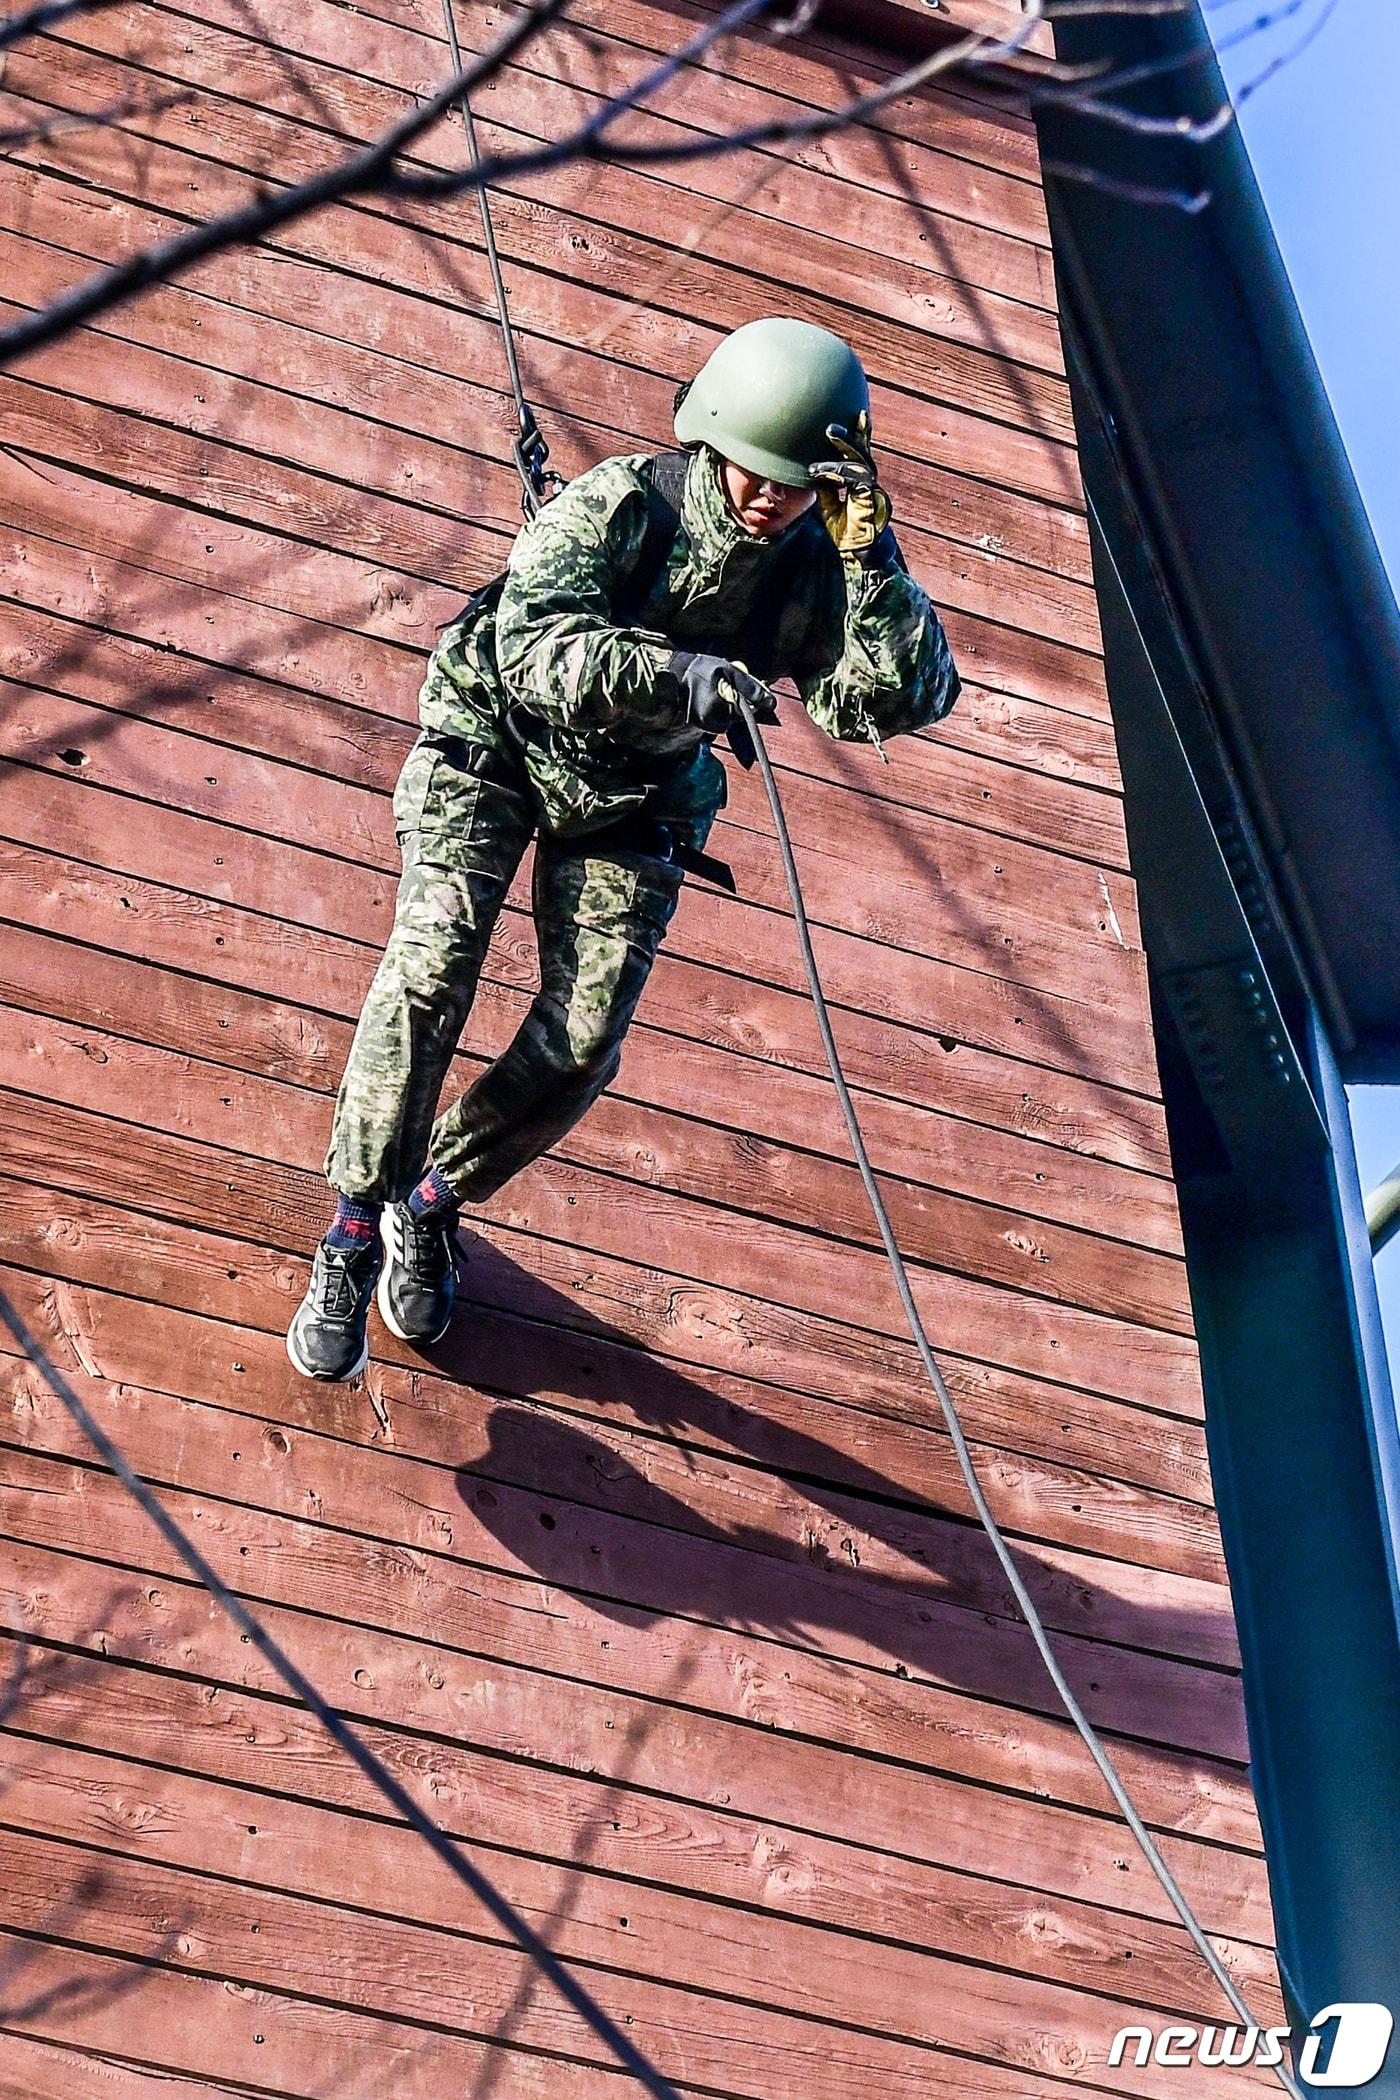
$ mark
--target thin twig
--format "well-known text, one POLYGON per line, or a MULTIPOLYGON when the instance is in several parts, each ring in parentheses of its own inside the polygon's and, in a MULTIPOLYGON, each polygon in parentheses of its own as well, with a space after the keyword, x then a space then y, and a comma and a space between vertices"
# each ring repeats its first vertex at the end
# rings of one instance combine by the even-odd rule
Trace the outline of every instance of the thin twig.
POLYGON ((8 48, 26 37, 40 33, 76 14, 95 12, 115 4, 115 0, 42 0, 39 4, 0 25, 0 51, 8 48))
POLYGON ((623 164, 660 165, 719 157, 733 152, 818 138, 861 122, 939 74, 965 64, 1003 63, 1019 51, 1043 16, 1044 0, 1034 0, 1016 31, 1004 38, 976 31, 831 111, 814 111, 797 118, 771 120, 732 132, 662 141, 618 141, 610 135, 618 119, 654 90, 659 76, 667 78, 754 12, 752 0, 738 0, 687 46, 560 141, 521 154, 499 156, 471 171, 394 171, 389 184, 391 192, 428 200, 452 197, 482 181, 496 182, 542 172, 562 159, 597 158, 604 143, 610 158, 623 164))
POLYGON ((279 191, 263 191, 246 204, 139 252, 119 265, 97 272, 43 309, 0 333, 0 365, 67 333, 154 284, 165 282, 213 253, 255 240, 329 203, 382 187, 395 159, 450 110, 462 94, 490 80, 551 21, 561 14, 568 0, 531 0, 531 5, 475 60, 368 145, 304 182, 279 191))
MULTIPOLYGON (((1033 101, 1093 118, 1145 137, 1170 137, 1195 145, 1207 144, 1233 124, 1240 106, 1301 54, 1324 28, 1340 1, 1325 0, 1320 13, 1288 50, 1279 54, 1206 117, 1162 116, 1135 110, 1111 98, 1129 88, 1171 73, 1197 68, 1297 16, 1310 0, 1286 0, 1217 41, 1103 74, 1090 94, 1050 78, 1030 89, 1033 101)), ((1101 175, 1091 168, 1045 163, 1043 170, 1134 202, 1169 203, 1196 213, 1209 202, 1210 192, 1156 189, 1101 175)), ((1177 0, 1168 0, 1160 11, 1156 0, 1144 0, 1142 7, 1119 0, 1049 0, 1054 14, 1122 11, 1146 13, 1171 10, 1177 0)))
POLYGON ((1153 16, 1187 15, 1194 11, 1196 0, 1047 0, 1045 20, 1052 22, 1096 16, 1153 16))
POLYGON ((1211 203, 1213 193, 1208 189, 1190 191, 1140 183, 1106 175, 1083 164, 1061 163, 1048 160, 1041 165, 1044 175, 1072 182, 1138 205, 1173 208, 1191 216, 1197 215, 1211 203))
POLYGON ((1139 112, 1100 96, 1073 93, 1068 95, 1036 96, 1040 101, 1053 100, 1056 107, 1100 120, 1118 128, 1148 137, 1170 137, 1195 145, 1205 144, 1218 136, 1235 121, 1235 108, 1229 100, 1222 102, 1208 118, 1193 119, 1185 115, 1161 117, 1139 112))
POLYGON ((131 97, 110 103, 90 112, 62 112, 48 120, 8 132, 0 132, 0 152, 11 154, 54 137, 99 126, 118 125, 133 117, 158 115, 194 100, 194 89, 184 88, 163 95, 147 99, 131 97))
POLYGON ((1321 32, 1336 10, 1340 0, 1325 0, 1325 4, 1317 17, 1290 48, 1278 54, 1252 78, 1235 91, 1235 102, 1237 107, 1246 101, 1280 71, 1293 63, 1321 32))
MULTIPOLYGON (((1147 82, 1209 65, 1214 59, 1294 18, 1310 0, 1283 0, 1276 6, 1221 38, 1217 45, 1206 39, 1190 49, 1135 63, 1107 73, 1098 82, 1100 95, 1106 97, 1147 82)), ((1086 11, 1097 4, 1097 0, 1086 0, 1086 11)), ((1329 0, 1328 12, 1337 0, 1329 0)))

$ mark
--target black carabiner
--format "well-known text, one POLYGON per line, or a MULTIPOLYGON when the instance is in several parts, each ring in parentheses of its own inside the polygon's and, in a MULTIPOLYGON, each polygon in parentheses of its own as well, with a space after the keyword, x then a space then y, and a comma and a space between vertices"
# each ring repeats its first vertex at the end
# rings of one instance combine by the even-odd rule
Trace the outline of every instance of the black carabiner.
POLYGON ((545 467, 549 456, 549 447, 528 404, 522 403, 518 411, 519 434, 512 444, 512 457, 522 485, 522 511, 527 520, 532 520, 543 506, 559 494, 565 485, 562 476, 545 467))

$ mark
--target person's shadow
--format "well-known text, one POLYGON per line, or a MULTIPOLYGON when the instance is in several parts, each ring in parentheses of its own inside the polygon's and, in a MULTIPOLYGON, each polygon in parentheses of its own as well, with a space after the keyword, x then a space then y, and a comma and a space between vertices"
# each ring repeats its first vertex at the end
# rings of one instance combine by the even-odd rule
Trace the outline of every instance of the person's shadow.
MULTIPOLYGON (((673 1679, 656 1696, 683 1704, 711 1624, 736 1629, 871 1670, 871 1690, 891 1729, 882 1754, 934 1767, 947 1764, 947 1717, 921 1710, 918 1684, 1054 1715, 1059 1705, 986 1539, 970 1513, 762 1411, 762 1387, 742 1388, 758 1405, 736 1405, 737 1380, 718 1374, 713 1385, 650 1352, 514 1262, 490 1240, 467 1238, 464 1303, 447 1342, 431 1352, 435 1369, 500 1399, 485 1417, 485 1443, 464 1457, 454 1477, 464 1507, 522 1566, 635 1632, 674 1618, 696 1624, 693 1645, 681 1638, 673 1679), (777 1501, 813 1508, 811 1528, 762 1521, 777 1501), (876 1689, 891 1665, 906 1693, 884 1702, 876 1689), (687 1474, 696 1482, 693 1503, 679 1487, 687 1474)), ((1235 1680, 1189 1661, 1229 1662, 1234 1630, 1223 1585, 1212 1610, 1204 1583, 1195 1606, 1153 1599, 1150 1569, 1132 1593, 1101 1589, 1019 1541, 1016 1561, 1050 1622, 1075 1628, 1051 1637, 1072 1684, 1095 1720, 1160 1742, 1162 1759, 1186 1780, 1244 1756, 1235 1680), (1213 1678, 1222 1696, 1212 1719, 1203 1714, 1202 1682, 1213 1678)), ((644 1714, 627 1733, 607 1782, 622 1789, 649 1730, 644 1714)), ((493 2032, 506 2041, 536 1988, 530 1974, 493 2032)), ((847 1734, 835 1699, 826 1703, 830 1742, 862 1748, 858 1722, 847 1734)), ((587 1847, 572 1860, 577 1874, 588 1871, 587 1847)), ((567 1884, 553 1906, 568 1913, 567 1884)), ((473 2100, 488 2100, 493 2073, 473 2100)))
MULTIPOLYGON (((520 1561, 550 1583, 637 1620, 672 1616, 739 1626, 777 1640, 829 1652, 986 1698, 1058 1715, 1059 1706, 994 1554, 964 1495, 951 1507, 926 1483, 890 1478, 854 1454, 762 1413, 763 1387, 741 1388, 756 1405, 735 1404, 736 1381, 718 1375, 714 1386, 648 1351, 517 1265, 491 1241, 469 1240, 465 1292, 482 1306, 484 1318, 465 1306, 447 1342, 433 1352, 434 1367, 489 1393, 512 1395, 488 1415, 486 1446, 463 1457, 456 1484, 471 1513, 520 1561), (675 1490, 688 1468, 696 1480, 695 1505, 675 1490), (781 1501, 790 1513, 786 1529, 761 1518, 781 1501), (589 1511, 586 1539, 569 1512, 589 1511), (480 1492, 491 1482, 526 1494, 480 1492)), ((1233 1762, 1245 1756, 1234 1680, 1218 1674, 1236 1667, 1233 1621, 1225 1585, 1164 1576, 1114 1559, 1114 1586, 1096 1583, 1088 1555, 1016 1542, 1016 1562, 1052 1632, 1067 1676, 1092 1717, 1112 1728, 1132 1709, 1131 1733, 1233 1762)), ((930 1394, 928 1443, 947 1479, 947 1444, 930 1394)), ((878 1438, 878 1423, 856 1416, 863 1443, 878 1438)))

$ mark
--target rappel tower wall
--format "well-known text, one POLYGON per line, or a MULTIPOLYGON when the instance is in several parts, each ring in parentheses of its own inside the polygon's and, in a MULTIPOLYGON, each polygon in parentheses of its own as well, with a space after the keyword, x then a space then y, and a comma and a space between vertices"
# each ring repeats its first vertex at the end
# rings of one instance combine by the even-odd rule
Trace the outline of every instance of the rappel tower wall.
MULTIPOLYGON (((933 1399, 921 1382, 828 1088, 759 783, 737 774, 713 845, 734 864, 739 900, 690 884, 613 1088, 564 1145, 484 1208, 467 1267, 468 1314, 430 1367, 379 1332, 364 1382, 316 1391, 290 1372, 282 1339, 326 1205, 318 1168, 348 1035, 390 920, 396 867, 389 803, 426 650, 518 528, 508 394, 474 199, 442 207, 360 200, 207 263, 0 377, 5 760, 0 796, 0 1287, 205 1551, 678 2089, 752 2100, 1049 2100, 1072 2084, 1174 2100, 1179 2071, 1106 2067, 1120 2025, 1221 2019, 1217 1997, 1066 1724, 968 1506, 933 1399)), ((849 1071, 903 1245, 987 1482, 1072 1677, 1190 1896, 1262 2015, 1282 2018, 1170 1160, 1167 1152, 1033 127, 1017 99, 955 75, 826 140, 649 170, 573 164, 500 192, 495 211, 526 384, 562 471, 667 442, 672 392, 734 324, 781 311, 837 327, 864 357, 903 549, 942 609, 966 688, 946 724, 877 754, 827 742, 792 707, 772 739, 849 1071)), ((197 2100, 215 2090, 345 2100, 546 2100, 623 2091, 602 2049, 289 1701, 77 1438, 42 1378, 1 1339, 0 1562, 16 1671, 0 1722, 0 2094, 11 2100, 197 2100)), ((371 137, 445 74, 438 0, 139 2, 72 19, 8 56, 6 124, 123 105, 122 120, 54 131, 9 160, 3 288, 29 306, 118 255, 371 137)), ((681 0, 588 0, 478 99, 487 146, 556 137, 705 18, 681 0)), ((818 17, 796 41, 748 31, 663 95, 633 135, 712 132, 841 102, 905 60, 818 17)), ((509 1039, 533 983, 525 890, 503 914, 457 1076, 509 1039)), ((1265 2087, 1265 2073, 1216 2069, 1212 2100, 1265 2087)), ((463 5, 463 43, 480 48, 501 11, 463 5)))

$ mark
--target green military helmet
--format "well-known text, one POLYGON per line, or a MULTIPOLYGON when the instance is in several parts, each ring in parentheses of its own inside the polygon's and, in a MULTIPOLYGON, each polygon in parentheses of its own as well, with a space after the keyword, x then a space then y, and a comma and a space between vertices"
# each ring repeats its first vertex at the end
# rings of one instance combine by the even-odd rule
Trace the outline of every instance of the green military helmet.
POLYGON ((693 382, 678 397, 674 425, 677 442, 687 447, 703 443, 751 473, 791 486, 808 487, 812 464, 833 457, 827 426, 834 424, 853 430, 860 415, 869 413, 869 387, 859 359, 847 343, 824 328, 796 319, 773 317, 745 324, 726 337, 714 350, 693 382))

